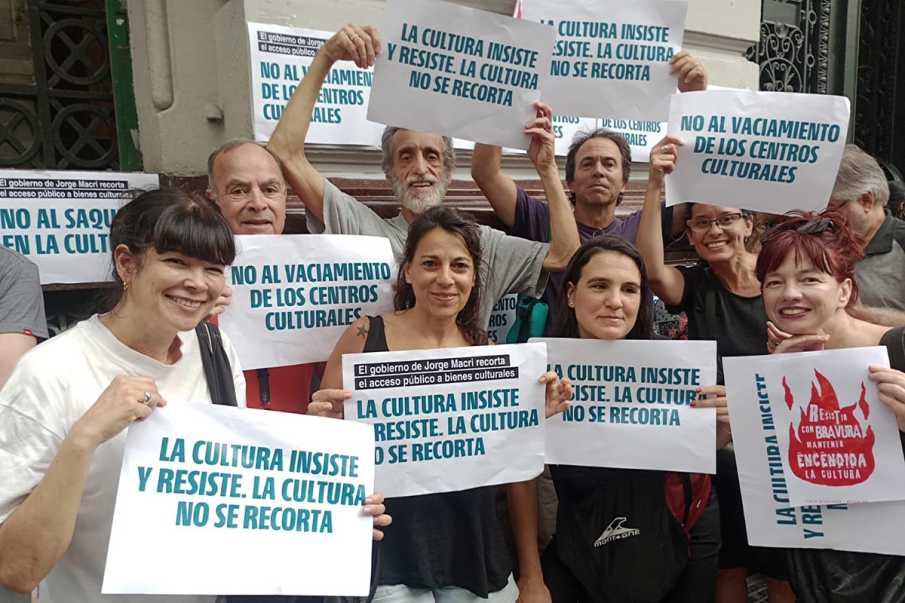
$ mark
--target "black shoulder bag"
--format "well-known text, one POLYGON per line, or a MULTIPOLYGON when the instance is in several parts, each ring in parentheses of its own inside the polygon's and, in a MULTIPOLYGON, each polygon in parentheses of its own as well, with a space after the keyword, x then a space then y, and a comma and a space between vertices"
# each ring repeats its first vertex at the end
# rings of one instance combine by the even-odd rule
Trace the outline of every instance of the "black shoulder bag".
POLYGON ((230 363, 223 346, 223 341, 217 326, 207 321, 202 321, 195 329, 199 341, 199 345, 203 367, 212 402, 214 404, 230 406, 237 406, 235 387, 230 363))

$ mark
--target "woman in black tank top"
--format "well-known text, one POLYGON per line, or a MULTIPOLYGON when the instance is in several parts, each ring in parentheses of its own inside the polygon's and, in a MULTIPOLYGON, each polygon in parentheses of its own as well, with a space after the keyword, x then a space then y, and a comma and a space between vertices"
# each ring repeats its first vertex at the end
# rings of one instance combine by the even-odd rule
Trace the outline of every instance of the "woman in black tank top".
MULTIPOLYGON (((342 335, 327 364, 322 385, 310 404, 308 413, 341 417, 343 402, 352 393, 342 390, 341 355, 348 353, 442 348, 488 344, 487 334, 478 321, 481 284, 478 269, 481 260, 480 235, 477 225, 450 209, 435 207, 423 213, 410 228, 398 276, 393 313, 359 319, 342 335)), ((490 486, 461 491, 386 499, 386 510, 395 519, 380 545, 377 598, 405 599, 428 591, 438 601, 452 593, 457 601, 485 598, 514 603, 519 593, 511 577, 513 561, 505 539, 497 488, 490 486)), ((548 382, 548 407, 553 408, 572 395, 568 387, 548 382)), ((519 506, 512 506, 514 526, 537 520, 519 516, 519 506)), ((535 565, 539 568, 539 559, 534 548, 535 565)), ((507 487, 509 493, 518 485, 512 484, 507 487)))
MULTIPOLYGON (((757 276, 763 284, 763 296, 776 353, 883 345, 888 349, 891 368, 870 367, 870 378, 879 385, 881 400, 895 412, 904 446, 905 437, 905 326, 892 328, 857 318, 858 287, 854 277, 855 264, 862 258, 862 248, 840 214, 834 211, 791 216, 767 233, 757 264, 757 276)), ((789 551, 790 579, 799 601, 845 603, 905 600, 905 557, 898 556, 824 549, 794 549, 789 551)))

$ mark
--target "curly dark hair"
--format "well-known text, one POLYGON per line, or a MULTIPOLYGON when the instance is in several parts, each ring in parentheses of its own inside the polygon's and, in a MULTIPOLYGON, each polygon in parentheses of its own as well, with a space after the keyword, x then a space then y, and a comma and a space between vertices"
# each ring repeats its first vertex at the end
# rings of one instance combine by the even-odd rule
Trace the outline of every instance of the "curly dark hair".
POLYGON ((475 272, 474 284, 467 302, 456 318, 456 322, 469 345, 485 345, 488 341, 488 334, 479 321, 479 311, 482 285, 480 273, 481 259, 481 240, 480 229, 477 223, 455 210, 438 205, 420 214, 410 227, 403 255, 400 261, 394 300, 394 307, 398 311, 415 307, 416 300, 413 288, 405 279, 404 273, 406 268, 414 259, 418 244, 430 232, 438 228, 460 237, 463 241, 471 257, 475 272))

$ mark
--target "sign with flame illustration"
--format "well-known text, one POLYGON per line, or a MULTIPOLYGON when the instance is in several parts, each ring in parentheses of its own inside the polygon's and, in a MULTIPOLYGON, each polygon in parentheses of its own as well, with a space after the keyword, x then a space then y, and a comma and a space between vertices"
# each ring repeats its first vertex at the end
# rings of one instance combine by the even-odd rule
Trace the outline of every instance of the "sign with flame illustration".
POLYGON ((905 555, 905 465, 899 432, 893 413, 879 400, 876 387, 868 377, 868 365, 889 366, 886 347, 863 348, 765 356, 725 358, 723 362, 735 450, 749 543, 758 546, 832 549, 905 555))

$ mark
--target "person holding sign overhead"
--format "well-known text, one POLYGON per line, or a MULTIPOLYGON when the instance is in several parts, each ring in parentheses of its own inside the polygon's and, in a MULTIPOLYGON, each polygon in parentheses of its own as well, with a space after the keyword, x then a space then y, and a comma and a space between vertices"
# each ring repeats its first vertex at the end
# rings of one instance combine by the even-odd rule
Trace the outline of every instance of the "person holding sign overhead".
MULTIPOLYGON (((394 515, 395 527, 381 545, 376 599, 458 601, 511 601, 545 595, 536 546, 536 507, 524 505, 525 499, 517 484, 509 485, 512 527, 517 535, 520 577, 518 588, 512 578, 512 564, 497 511, 497 487, 491 486, 461 491, 388 499, 388 510, 394 515)), ((483 289, 482 275, 477 269, 481 262, 481 237, 478 225, 450 209, 438 207, 427 210, 412 224, 399 271, 394 313, 358 320, 339 340, 328 362, 321 390, 315 393, 308 412, 325 416, 343 417, 343 403, 352 393, 342 390, 341 362, 342 354, 485 345, 489 340, 477 314, 483 289)), ((563 410, 572 394, 568 380, 559 381, 554 372, 540 377, 547 385, 547 414, 563 410)))
MULTIPOLYGON (((718 568, 719 520, 716 499, 712 496, 709 475, 679 474, 645 470, 553 465, 551 471, 559 500, 555 535, 542 556, 544 577, 554 602, 597 601, 650 601, 698 603, 712 601, 718 568)), ((563 308, 554 327, 554 336, 608 340, 653 338, 652 308, 643 301, 649 294, 643 259, 635 248, 616 236, 606 235, 588 240, 578 249, 564 275, 563 308)))
MULTIPOLYGON (((421 213, 443 201, 456 164, 451 139, 439 134, 387 127, 382 136, 383 169, 400 203, 400 214, 387 221, 325 179, 307 159, 305 143, 314 105, 328 72, 337 61, 352 60, 362 69, 371 66, 382 47, 375 28, 347 25, 328 40, 320 49, 285 110, 267 146, 282 162, 286 178, 306 207, 309 232, 322 233, 357 234, 388 237, 396 256, 401 255, 406 243, 409 226, 421 213)), ((575 224, 551 154, 537 168, 545 187, 551 210, 551 244, 547 245, 508 236, 486 226, 479 226, 483 261, 477 268, 482 276, 484 289, 478 313, 480 327, 486 328, 494 305, 505 293, 520 292, 538 296, 546 284, 546 271, 562 270, 579 244, 575 224)), ((526 134, 530 136, 537 127, 528 127, 526 134)))
MULTIPOLYGON (((676 168, 676 147, 683 143, 678 138, 667 136, 651 149, 650 174, 636 243, 646 265, 652 290, 675 314, 683 310, 688 316, 688 339, 717 341, 718 385, 705 388, 701 397, 715 396, 725 413, 725 388, 723 384, 721 357, 766 354, 766 318, 758 279, 755 272, 756 255, 748 250, 746 245, 753 232, 753 216, 744 210, 697 203, 691 204, 686 230, 688 238, 703 263, 689 268, 666 265, 660 227, 661 202, 666 176, 676 168)), ((720 503, 722 546, 720 554, 721 571, 717 584, 717 600, 721 603, 742 603, 747 601, 746 579, 749 569, 767 575, 771 603, 794 600, 786 579, 785 563, 780 551, 748 546, 741 504, 741 496, 733 450, 723 448, 718 451, 715 483, 720 503)), ((701 399, 700 404, 713 403, 701 399)))
MULTIPOLYGON (((861 320, 849 313, 859 299, 859 287, 855 278, 856 264, 863 255, 862 247, 840 213, 831 210, 817 215, 792 215, 765 234, 755 272, 762 283, 763 297, 772 337, 776 343, 775 353, 885 345, 888 350, 891 368, 870 367, 870 378, 878 385, 880 399, 894 411, 902 440, 905 445, 905 377, 905 326, 893 328, 861 320)), ((905 557, 824 549, 793 549, 788 551, 790 577, 796 596, 804 603, 831 601, 838 603, 905 600, 905 557)))

